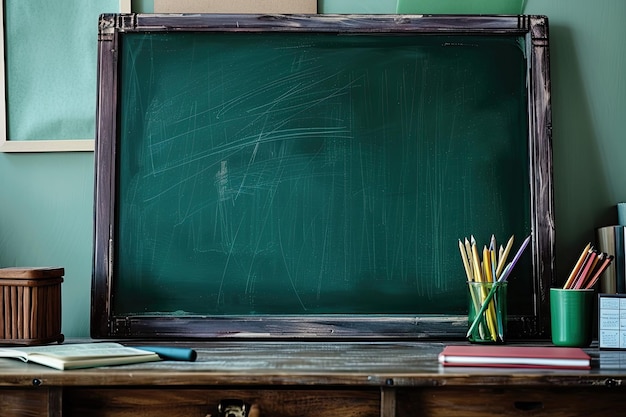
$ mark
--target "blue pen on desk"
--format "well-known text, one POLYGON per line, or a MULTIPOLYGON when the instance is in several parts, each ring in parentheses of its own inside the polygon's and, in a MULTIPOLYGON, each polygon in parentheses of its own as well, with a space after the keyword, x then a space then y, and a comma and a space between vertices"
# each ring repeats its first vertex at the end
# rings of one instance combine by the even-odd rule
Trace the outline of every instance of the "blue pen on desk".
POLYGON ((138 349, 154 352, 158 354, 161 358, 165 360, 188 361, 194 362, 197 357, 197 353, 194 349, 178 347, 150 346, 133 346, 138 349))
POLYGON ((491 288, 474 320, 467 333, 466 337, 470 336, 486 310, 497 289, 502 283, 506 281, 511 272, 513 268, 519 260, 530 240, 532 235, 529 235, 524 241, 513 259, 505 268, 501 275, 491 288))

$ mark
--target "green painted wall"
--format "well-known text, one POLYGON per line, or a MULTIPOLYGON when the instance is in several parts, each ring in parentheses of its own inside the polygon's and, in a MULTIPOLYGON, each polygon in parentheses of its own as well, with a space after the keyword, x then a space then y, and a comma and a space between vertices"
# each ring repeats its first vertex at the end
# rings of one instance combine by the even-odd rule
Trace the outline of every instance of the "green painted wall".
MULTIPOLYGON (((544 14, 550 17, 550 39, 551 45, 555 204, 557 243, 557 273, 567 274, 583 246, 594 238, 594 228, 616 222, 615 203, 626 200, 626 116, 626 25, 621 21, 626 14, 626 2, 622 0, 604 0, 597 2, 578 0, 527 0, 525 12, 529 14, 544 14)), ((93 205, 93 172, 94 158, 92 153, 66 153, 26 154, 0 154, 0 266, 64 266, 66 271, 63 293, 63 333, 68 337, 84 337, 89 335, 89 323, 93 205)), ((320 11, 327 13, 393 13, 396 9, 394 0, 320 0, 320 11)), ((132 1, 136 11, 150 11, 151 5, 149 1, 132 1)))

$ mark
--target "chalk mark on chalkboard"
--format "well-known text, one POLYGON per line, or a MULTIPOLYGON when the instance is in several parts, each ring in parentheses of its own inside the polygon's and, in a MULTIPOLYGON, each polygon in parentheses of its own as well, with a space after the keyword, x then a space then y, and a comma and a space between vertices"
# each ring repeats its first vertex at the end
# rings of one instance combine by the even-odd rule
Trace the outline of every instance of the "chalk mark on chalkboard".
MULTIPOLYGON (((213 112, 217 110, 216 118, 219 119, 228 112, 228 111, 241 105, 241 103, 258 96, 262 97, 266 94, 275 90, 277 85, 281 85, 291 82, 296 82, 300 79, 306 81, 317 78, 315 76, 316 69, 312 69, 306 72, 304 71, 290 73, 286 76, 272 81, 263 83, 260 88, 250 88, 245 93, 222 102, 215 106, 207 108, 204 112, 213 112)), ((265 103, 264 106, 270 105, 272 103, 266 103, 265 100, 261 100, 265 103)), ((294 94, 302 94, 298 91, 294 91, 294 94)), ((255 110, 254 108, 249 110, 255 110)))
POLYGON ((281 250, 281 254, 286 271, 286 274, 289 281, 296 297, 300 305, 304 311, 308 310, 302 300, 295 285, 287 260, 283 244, 281 227, 279 221, 278 225, 278 229, 279 245, 281 250))
POLYGON ((225 280, 226 275, 230 261, 233 255, 235 243, 240 230, 244 220, 244 218, 242 217, 239 224, 231 243, 228 252, 220 282, 217 299, 217 304, 219 307, 220 303, 224 303, 224 295, 223 288, 225 280))
MULTIPOLYGON (((203 152, 199 152, 191 157, 186 158, 153 170, 145 174, 144 177, 153 176, 166 173, 172 170, 177 169, 186 164, 196 162, 222 154, 229 156, 234 155, 249 146, 256 145, 257 143, 268 144, 274 142, 289 140, 302 140, 311 137, 316 138, 328 136, 345 139, 351 139, 350 131, 341 127, 314 127, 312 128, 297 128, 280 130, 263 134, 263 139, 259 141, 259 134, 248 136, 208 149, 203 152)), ((161 145, 168 141, 188 137, 191 132, 185 132, 167 139, 158 143, 161 145)), ((214 167, 221 162, 217 161, 210 166, 206 166, 206 170, 214 167)))
MULTIPOLYGON (((313 89, 318 85, 322 85, 328 80, 336 79, 342 73, 337 73, 305 85, 299 84, 290 88, 290 89, 272 101, 264 102, 260 105, 247 109, 247 113, 253 113, 264 108, 262 115, 266 115, 275 112, 284 112, 286 109, 292 111, 299 108, 303 108, 294 114, 296 115, 317 106, 322 103, 332 98, 338 97, 346 94, 359 79, 356 79, 338 88, 330 89, 326 95, 313 100, 305 99, 309 96, 317 96, 321 93, 313 89), (289 99, 295 95, 300 101, 298 104, 292 103, 289 99), (288 106, 277 108, 279 104, 292 104, 288 106)), ((257 94, 259 94, 272 84, 266 84, 263 88, 257 90, 257 94)), ((282 84, 284 80, 280 79, 275 82, 277 84, 282 84)), ((315 78, 315 73, 311 75, 315 78)))

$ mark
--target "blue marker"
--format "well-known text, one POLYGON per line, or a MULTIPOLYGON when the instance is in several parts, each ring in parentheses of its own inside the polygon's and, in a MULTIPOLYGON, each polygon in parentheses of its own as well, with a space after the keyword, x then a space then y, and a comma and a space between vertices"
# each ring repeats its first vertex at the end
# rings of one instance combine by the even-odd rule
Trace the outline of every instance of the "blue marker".
POLYGON ((149 346, 133 346, 136 348, 142 350, 150 351, 156 353, 164 360, 187 361, 191 362, 195 361, 197 357, 197 353, 194 349, 178 347, 149 346))

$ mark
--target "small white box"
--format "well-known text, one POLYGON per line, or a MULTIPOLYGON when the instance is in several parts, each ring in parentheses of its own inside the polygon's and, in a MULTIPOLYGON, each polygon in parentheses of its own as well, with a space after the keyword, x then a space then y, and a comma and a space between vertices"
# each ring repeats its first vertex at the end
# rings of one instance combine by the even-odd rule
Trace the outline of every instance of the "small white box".
POLYGON ((598 294, 598 340, 600 349, 626 349, 626 294, 598 294))

